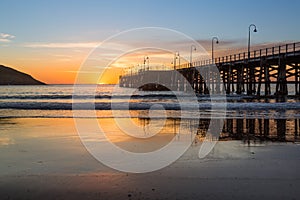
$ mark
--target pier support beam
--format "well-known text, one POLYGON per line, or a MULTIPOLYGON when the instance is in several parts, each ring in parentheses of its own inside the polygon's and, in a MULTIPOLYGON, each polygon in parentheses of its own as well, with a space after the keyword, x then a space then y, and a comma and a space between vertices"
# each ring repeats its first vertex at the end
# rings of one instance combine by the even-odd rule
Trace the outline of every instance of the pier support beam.
POLYGON ((296 62, 294 67, 295 71, 295 95, 300 95, 300 89, 299 85, 300 87, 299 83, 300 85, 299 80, 300 82, 299 77, 300 79, 299 75, 300 71, 299 68, 299 64, 297 63, 296 62))
POLYGON ((236 85, 237 90, 236 92, 237 94, 241 94, 243 89, 243 75, 244 77, 243 70, 243 66, 237 66, 237 87, 236 85))
POLYGON ((248 82, 247 93, 248 95, 252 95, 255 94, 255 81, 256 83, 255 78, 255 67, 248 64, 248 70, 247 68, 248 74, 248 82))
POLYGON ((231 67, 229 64, 227 72, 227 76, 226 79, 227 77, 226 84, 226 93, 229 94, 231 93, 230 89, 231 83, 231 67))
POLYGON ((276 90, 275 95, 284 96, 288 94, 287 84, 286 75, 286 65, 285 60, 282 55, 281 57, 280 55, 278 62, 278 74, 277 79, 276 90))

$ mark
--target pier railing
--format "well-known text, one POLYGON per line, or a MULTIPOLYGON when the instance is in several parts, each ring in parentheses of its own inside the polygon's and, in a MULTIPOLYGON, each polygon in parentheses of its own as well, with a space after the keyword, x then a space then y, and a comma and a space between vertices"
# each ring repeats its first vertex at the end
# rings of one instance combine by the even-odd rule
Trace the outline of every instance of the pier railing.
MULTIPOLYGON (((291 43, 269 47, 251 51, 249 53, 245 51, 240 53, 233 54, 225 56, 216 57, 214 60, 210 59, 203 60, 197 61, 190 63, 191 62, 186 62, 176 67, 176 69, 183 69, 193 67, 198 67, 205 66, 213 64, 219 65, 223 64, 238 63, 244 63, 256 61, 257 60, 258 62, 261 58, 272 59, 278 58, 278 56, 286 56, 284 57, 295 56, 296 54, 300 54, 300 42, 291 43)), ((144 66, 144 69, 137 69, 129 68, 125 74, 126 75, 131 76, 140 74, 150 70, 159 71, 166 71, 173 70, 173 68, 169 68, 165 66, 157 66, 146 69, 144 66)))
POLYGON ((204 66, 214 64, 226 63, 235 62, 245 62, 245 63, 251 60, 252 61, 256 59, 259 59, 263 57, 269 58, 273 58, 277 57, 280 55, 290 56, 288 55, 295 56, 296 52, 300 52, 300 42, 296 42, 298 43, 291 43, 277 46, 264 48, 252 51, 249 52, 249 58, 248 56, 248 52, 245 52, 218 57, 213 60, 211 59, 196 61, 192 63, 186 63, 179 65, 181 66, 176 67, 176 69, 188 68, 192 66, 204 66))

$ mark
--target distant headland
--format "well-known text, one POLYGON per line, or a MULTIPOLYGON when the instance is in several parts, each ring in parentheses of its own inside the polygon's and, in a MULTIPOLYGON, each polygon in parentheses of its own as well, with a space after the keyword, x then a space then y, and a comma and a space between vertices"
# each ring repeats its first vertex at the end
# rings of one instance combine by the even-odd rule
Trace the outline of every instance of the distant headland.
POLYGON ((33 78, 31 75, 18 71, 12 68, 1 65, 0 66, 0 85, 46 85, 46 84, 33 78))

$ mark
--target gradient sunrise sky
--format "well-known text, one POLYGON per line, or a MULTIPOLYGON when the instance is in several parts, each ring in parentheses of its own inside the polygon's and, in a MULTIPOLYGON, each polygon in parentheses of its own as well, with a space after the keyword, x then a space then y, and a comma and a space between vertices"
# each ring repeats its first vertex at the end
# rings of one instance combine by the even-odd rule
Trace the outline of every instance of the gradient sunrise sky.
MULTIPOLYGON (((66 0, 30 0, 25 1, 11 0, 0 2, 0 63, 30 74, 40 80, 50 84, 73 84, 78 69, 91 50, 98 44, 107 38, 124 30, 141 27, 162 27, 176 30, 204 43, 210 41, 212 36, 218 36, 221 41, 219 49, 231 48, 247 46, 248 24, 255 23, 258 29, 258 33, 252 36, 252 44, 287 42, 300 40, 299 13, 300 1, 296 0, 283 1, 265 0, 239 1, 206 1, 192 0, 188 1, 164 0, 130 0, 126 1, 122 0, 95 1, 74 0, 70 1, 66 0)), ((103 82, 115 84, 117 76, 123 69, 115 69, 108 72, 103 82)), ((87 78, 81 83, 95 83, 87 78)))

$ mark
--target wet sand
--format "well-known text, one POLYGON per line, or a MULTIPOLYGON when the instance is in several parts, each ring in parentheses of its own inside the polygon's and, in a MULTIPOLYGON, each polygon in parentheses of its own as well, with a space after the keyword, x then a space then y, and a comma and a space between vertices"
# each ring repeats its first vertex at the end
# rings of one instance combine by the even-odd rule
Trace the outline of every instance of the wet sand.
POLYGON ((181 158, 171 165, 159 171, 143 174, 131 174, 118 172, 107 167, 95 160, 86 150, 81 143, 75 129, 73 119, 1 119, 0 134, 0 199, 299 199, 300 175, 298 171, 300 167, 300 145, 293 143, 259 143, 247 145, 239 141, 220 141, 206 158, 198 160, 198 146, 193 146, 181 158))

